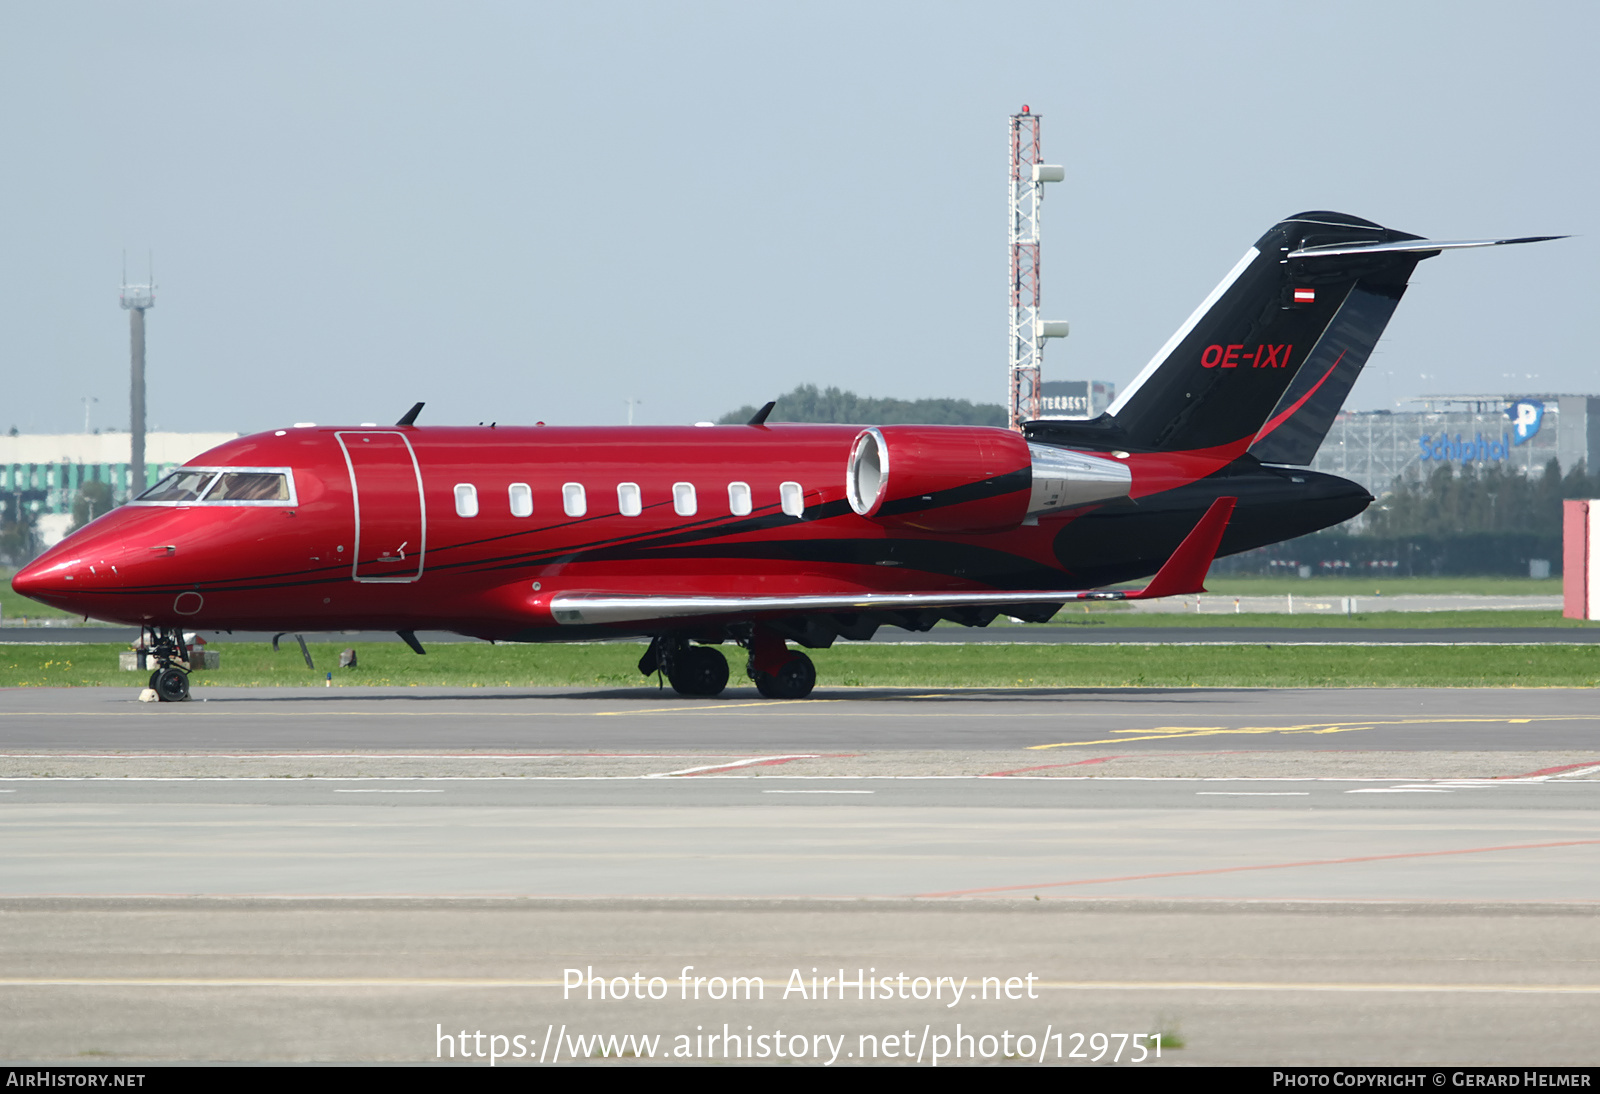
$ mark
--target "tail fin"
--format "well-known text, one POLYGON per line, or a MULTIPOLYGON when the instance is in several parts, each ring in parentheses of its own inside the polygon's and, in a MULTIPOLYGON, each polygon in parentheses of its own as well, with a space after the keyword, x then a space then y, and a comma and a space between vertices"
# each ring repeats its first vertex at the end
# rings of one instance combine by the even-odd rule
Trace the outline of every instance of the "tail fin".
POLYGON ((1305 212, 1282 221, 1262 236, 1109 408, 1110 424, 1128 445, 1154 450, 1247 449, 1266 463, 1309 463, 1399 302, 1415 264, 1446 249, 1536 240, 1433 241, 1334 212, 1305 212))

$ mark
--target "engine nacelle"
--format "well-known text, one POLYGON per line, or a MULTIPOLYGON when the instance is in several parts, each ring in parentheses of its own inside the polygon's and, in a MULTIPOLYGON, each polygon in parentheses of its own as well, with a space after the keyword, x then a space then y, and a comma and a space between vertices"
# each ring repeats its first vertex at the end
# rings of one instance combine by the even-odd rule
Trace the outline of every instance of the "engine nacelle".
POLYGON ((855 440, 847 467, 846 495, 854 512, 882 524, 934 532, 975 534, 1006 531, 1044 513, 1127 495, 1132 485, 1128 467, 1114 460, 1029 443, 1017 433, 997 428, 957 426, 889 426, 865 429, 855 440))

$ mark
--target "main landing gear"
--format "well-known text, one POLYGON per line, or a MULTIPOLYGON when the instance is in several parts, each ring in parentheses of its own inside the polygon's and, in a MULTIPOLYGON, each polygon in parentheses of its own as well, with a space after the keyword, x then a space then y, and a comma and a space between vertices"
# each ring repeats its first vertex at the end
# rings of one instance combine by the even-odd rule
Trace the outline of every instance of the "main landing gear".
POLYGON ((156 667, 150 676, 148 684, 161 702, 181 702, 191 698, 188 674, 191 666, 189 651, 184 643, 181 630, 158 626, 143 630, 137 651, 146 654, 147 662, 153 661, 156 667))
MULTIPOLYGON (((646 676, 661 672, 678 694, 687 697, 709 698, 721 695, 729 682, 729 667, 726 657, 714 647, 692 644, 683 636, 655 636, 638 665, 639 671, 646 676)), ((750 651, 745 670, 761 695, 767 698, 793 700, 806 698, 814 688, 816 680, 815 665, 805 654, 789 650, 780 635, 759 625, 741 643, 750 651)))
POLYGON ((781 637, 765 627, 755 626, 748 642, 749 655, 746 672, 762 696, 773 699, 796 700, 808 697, 817 681, 814 663, 803 653, 789 650, 781 637))
POLYGON ((676 636, 656 636, 638 666, 641 674, 649 676, 660 670, 678 694, 687 697, 716 697, 726 688, 729 677, 729 668, 725 656, 713 647, 691 646, 686 639, 676 636))

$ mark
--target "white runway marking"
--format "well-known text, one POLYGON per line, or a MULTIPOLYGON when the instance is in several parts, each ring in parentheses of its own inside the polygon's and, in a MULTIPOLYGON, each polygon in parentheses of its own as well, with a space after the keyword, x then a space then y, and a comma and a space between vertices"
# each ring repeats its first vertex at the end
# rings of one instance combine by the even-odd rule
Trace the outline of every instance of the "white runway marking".
POLYGON ((815 754, 787 754, 783 755, 758 756, 733 762, 692 767, 667 772, 655 773, 642 777, 649 778, 659 778, 689 776, 709 772, 719 772, 754 765, 773 764, 802 759, 815 759, 819 757, 815 754))
POLYGON ((770 794, 872 794, 876 791, 868 790, 828 789, 811 789, 807 790, 764 790, 763 793, 770 794))

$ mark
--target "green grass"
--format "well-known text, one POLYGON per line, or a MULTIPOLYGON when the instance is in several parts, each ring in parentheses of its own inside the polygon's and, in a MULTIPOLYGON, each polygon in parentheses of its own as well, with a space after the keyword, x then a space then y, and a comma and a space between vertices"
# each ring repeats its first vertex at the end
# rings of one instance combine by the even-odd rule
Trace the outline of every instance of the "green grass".
MULTIPOLYGON (((1067 626, 1112 631, 1128 628, 1210 628, 1255 627, 1309 629, 1384 629, 1559 628, 1600 628, 1600 622, 1564 618, 1559 611, 1526 611, 1472 610, 1466 611, 1357 613, 1349 616, 1330 613, 1300 614, 1209 612, 1151 612, 1085 613, 1076 608, 1067 608, 1047 624, 1026 624, 1031 629, 1067 626)), ((1106 640, 1126 640, 1109 633, 1106 640)))
MULTIPOLYGON (((1143 686, 1156 687, 1224 686, 1339 687, 1600 686, 1600 646, 1418 646, 1401 652, 1392 647, 1202 646, 855 646, 812 652, 821 686, 974 687, 990 688, 1143 686)), ((320 686, 331 668, 336 686, 501 686, 654 687, 634 669, 644 647, 631 643, 584 645, 490 646, 475 643, 437 644, 422 658, 398 643, 356 643, 360 667, 352 671, 335 669, 339 644, 314 643, 310 646, 318 671, 308 671, 294 646, 275 654, 264 644, 219 643, 224 668, 192 677, 197 690, 210 686, 320 686)), ((117 645, 0 646, 0 687, 53 686, 144 686, 143 675, 116 669, 117 645)), ((745 686, 742 651, 727 645, 734 687, 745 686)))
POLYGON ((1386 596, 1405 595, 1486 595, 1507 596, 1562 595, 1561 577, 1538 580, 1522 577, 1380 577, 1368 575, 1298 579, 1293 577, 1235 577, 1211 576, 1205 584, 1210 593, 1223 596, 1304 595, 1308 597, 1371 596, 1379 592, 1386 596))

